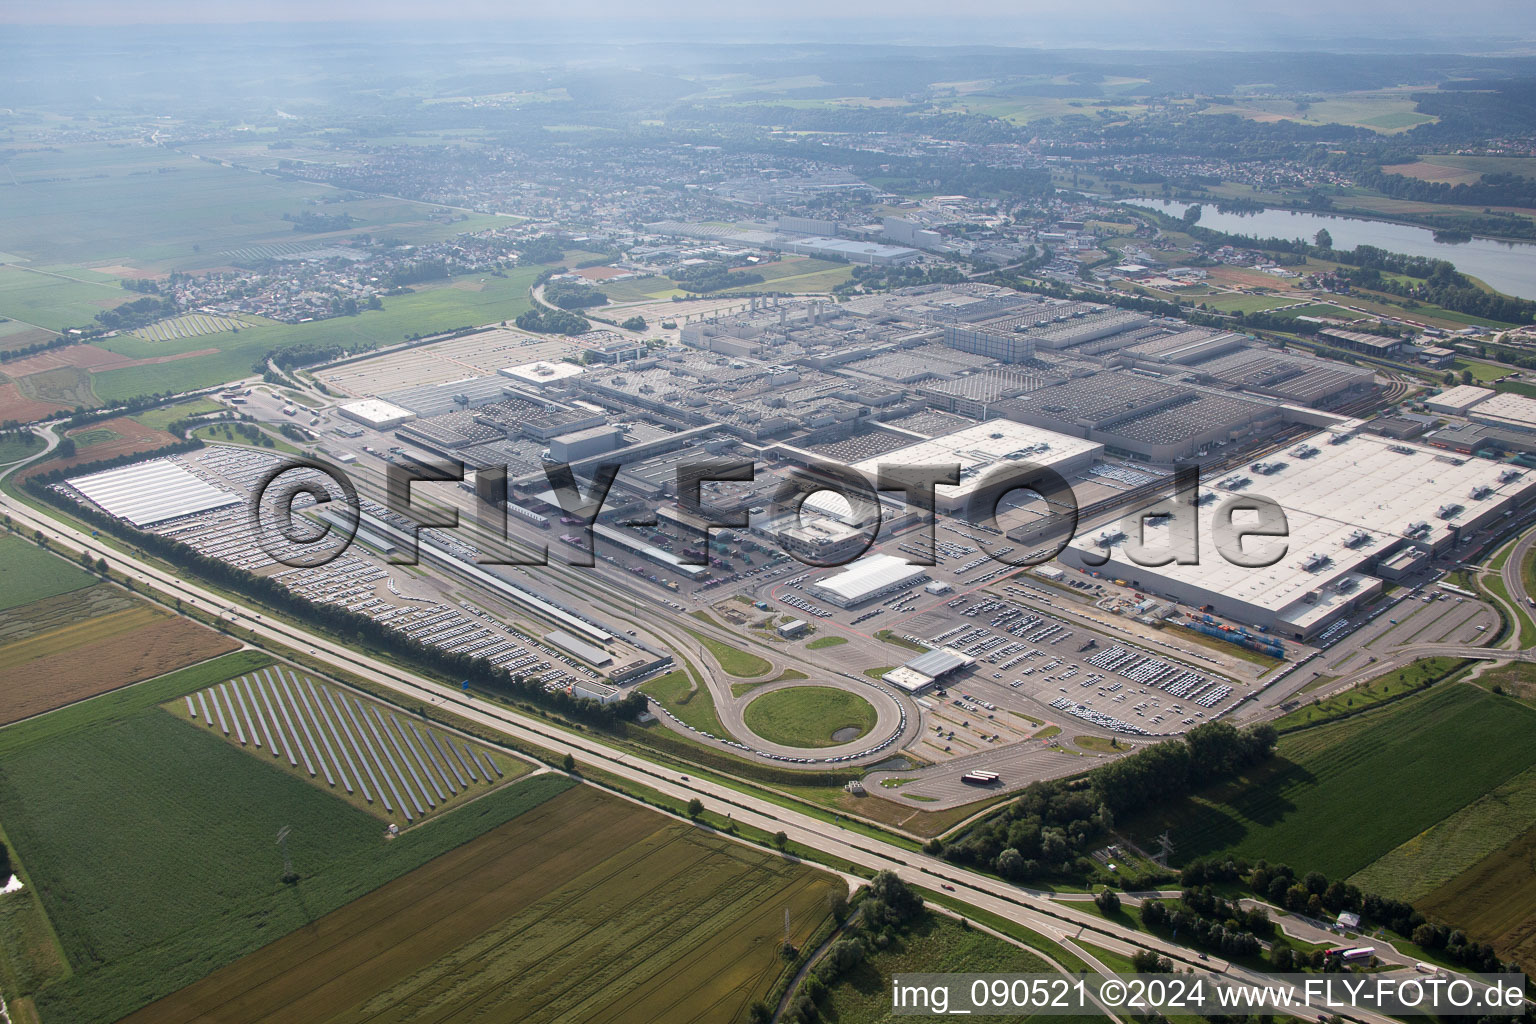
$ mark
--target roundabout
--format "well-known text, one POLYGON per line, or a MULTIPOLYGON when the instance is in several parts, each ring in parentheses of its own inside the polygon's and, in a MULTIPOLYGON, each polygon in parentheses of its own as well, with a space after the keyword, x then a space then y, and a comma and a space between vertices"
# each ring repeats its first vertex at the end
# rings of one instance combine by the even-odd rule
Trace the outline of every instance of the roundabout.
POLYGON ((744 708, 743 721, 756 736, 776 745, 806 749, 823 748, 851 743, 869 734, 878 721, 878 712, 870 702, 858 694, 843 688, 821 685, 793 685, 774 689, 753 698, 744 708))

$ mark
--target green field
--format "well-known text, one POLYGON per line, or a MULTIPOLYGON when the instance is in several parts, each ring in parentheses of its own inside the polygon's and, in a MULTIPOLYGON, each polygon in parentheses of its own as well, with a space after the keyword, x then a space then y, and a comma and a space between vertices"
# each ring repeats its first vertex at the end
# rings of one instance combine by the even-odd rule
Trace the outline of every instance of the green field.
POLYGON ((1387 702, 1413 692, 1447 676, 1464 664, 1460 659, 1437 657, 1422 659, 1395 671, 1376 677, 1363 685, 1354 687, 1323 700, 1308 704, 1277 719, 1274 724, 1283 731, 1357 713, 1373 705, 1387 702))
POLYGON ((94 282, 51 275, 16 266, 0 265, 0 316, 55 331, 91 323, 96 314, 134 298, 134 294, 115 284, 94 282))
POLYGON ((195 415, 220 411, 226 407, 210 399, 196 399, 144 411, 131 417, 136 421, 151 429, 166 430, 172 422, 195 415))
POLYGON ((33 434, 29 434, 22 438, 6 437, 0 440, 0 467, 28 457, 42 450, 45 446, 45 442, 39 437, 33 434))
MULTIPOLYGON (((910 973, 1054 973, 1054 969, 1042 959, 1003 940, 977 930, 963 928, 956 920, 926 910, 911 929, 894 940, 888 948, 877 951, 831 986, 822 1004, 822 1019, 840 1024, 878 1024, 907 1018, 892 1016, 892 975, 910 973)), ((1054 1021, 1084 1021, 1086 1017, 1050 1017, 1054 1021)), ((917 1015, 913 1020, 939 1020, 938 1015, 917 1015)), ((1014 1016, 1012 1020, 1025 1020, 1025 1016, 1014 1016)))
POLYGON ((1470 685, 1447 683, 1375 711, 1283 736, 1277 757, 1238 782, 1222 785, 1126 824, 1129 833, 1147 842, 1168 827, 1182 861, 1221 853, 1290 864, 1301 871, 1318 870, 1331 877, 1348 877, 1531 767, 1536 753, 1530 742, 1536 710, 1470 685))
POLYGON ((370 1020, 417 1024, 433 1021, 623 1024, 744 1024, 748 1010, 788 968, 778 951, 784 939, 803 946, 827 917, 829 900, 846 886, 835 876, 603 793, 582 785, 546 801, 517 818, 131 1018, 124 1024, 181 1024, 212 1019, 231 1024, 275 1020, 325 1024, 370 1020))
POLYGON ((1240 312, 1248 313, 1271 310, 1277 307, 1293 305, 1298 300, 1287 296, 1258 295, 1235 293, 1228 293, 1204 297, 1200 302, 1211 309, 1227 312, 1240 312))
POLYGON ((719 663, 722 669, 729 675, 740 678, 748 678, 762 675, 773 667, 768 661, 750 652, 732 647, 722 642, 688 629, 689 634, 701 643, 719 663))
POLYGON ((357 198, 341 190, 220 166, 156 146, 92 144, 18 152, 8 163, 8 172, 18 184, 7 189, 8 216, 0 224, 0 250, 28 258, 36 265, 119 264, 145 273, 174 269, 186 270, 224 265, 242 249, 257 245, 315 241, 369 230, 414 243, 508 222, 481 214, 452 224, 430 219, 437 212, 431 205, 386 198, 357 198), (335 235, 299 233, 282 216, 308 210, 330 215, 346 213, 355 219, 350 227, 335 235))
POLYGON ((773 690, 751 701, 744 713, 745 724, 757 735, 772 743, 798 747, 825 747, 850 742, 868 733, 877 722, 877 710, 862 697, 844 690, 825 686, 794 686, 773 690), (839 739, 833 735, 844 729, 856 729, 858 734, 839 739))
POLYGON ((0 730, 0 821, 39 895, 67 956, 71 975, 35 994, 45 1020, 109 1021, 176 989, 453 848, 571 785, 564 776, 542 776, 511 785, 386 843, 381 822, 316 788, 172 717, 155 704, 266 663, 265 655, 237 653, 0 730), (294 829, 288 843, 299 882, 286 886, 273 836, 285 825, 294 829))
POLYGON ((77 566, 43 550, 36 545, 16 535, 0 535, 0 611, 41 599, 71 592, 95 584, 98 580, 77 566))
POLYGON ((1536 766, 1512 778, 1383 855, 1348 879, 1363 889, 1415 903, 1481 860, 1536 828, 1536 766))
POLYGON ((708 688, 701 683, 691 685, 692 672, 684 669, 678 669, 642 683, 640 691, 656 699, 682 721, 700 731, 709 733, 717 737, 727 737, 728 733, 718 717, 712 696, 708 688))
POLYGON ((385 300, 385 309, 306 324, 291 325, 263 322, 239 332, 181 339, 171 342, 153 342, 123 334, 99 346, 137 359, 217 347, 217 352, 153 364, 105 371, 93 375, 94 390, 105 402, 139 395, 208 387, 251 375, 252 365, 269 350, 297 344, 332 345, 363 349, 399 342, 409 335, 425 335, 513 318, 530 307, 528 290, 541 268, 533 267, 509 271, 505 277, 468 276, 385 300))
POLYGON ((806 646, 809 650, 817 650, 829 648, 841 645, 848 642, 845 637, 837 636, 825 636, 810 641, 806 646))

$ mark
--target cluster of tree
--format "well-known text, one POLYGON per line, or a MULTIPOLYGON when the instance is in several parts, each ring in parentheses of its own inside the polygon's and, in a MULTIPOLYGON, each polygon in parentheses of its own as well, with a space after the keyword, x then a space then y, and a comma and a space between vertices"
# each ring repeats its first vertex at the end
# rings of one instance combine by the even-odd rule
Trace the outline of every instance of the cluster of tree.
POLYGON ((642 316, 634 315, 621 322, 619 326, 624 329, 637 332, 645 330, 648 326, 646 321, 642 316))
POLYGON ((533 333, 542 333, 568 335, 583 334, 591 328, 590 322, 582 316, 563 310, 549 310, 531 309, 519 315, 515 321, 517 328, 533 333))
POLYGON ((726 263, 712 262, 674 271, 671 276, 678 286, 683 290, 698 293, 705 293, 735 287, 759 283, 765 280, 763 275, 747 270, 732 270, 726 263))
POLYGON ((341 358, 346 355, 365 350, 371 346, 366 344, 353 348, 337 345, 320 345, 308 343, 271 349, 255 364, 254 369, 261 370, 268 361, 285 370, 316 365, 341 358))
POLYGON ((544 264, 557 263, 564 258, 564 248, 557 237, 550 235, 539 235, 523 243, 518 250, 521 262, 525 264, 544 264))
POLYGON ((1259 898, 1284 909, 1318 918, 1347 911, 1359 914, 1363 928, 1385 927, 1424 947, 1440 951, 1448 959, 1474 971, 1492 973, 1504 968, 1492 946, 1471 941, 1462 931, 1431 920, 1406 901, 1362 891, 1359 887, 1314 871, 1300 877, 1289 865, 1271 865, 1262 860, 1253 866, 1242 860, 1195 861, 1183 868, 1182 879, 1185 888, 1223 882, 1238 882, 1259 898))
MULTIPOLYGON (((61 334, 43 342, 37 342, 27 346, 0 350, 0 363, 6 362, 27 357, 48 350, 67 346, 79 343, 80 337, 67 334, 61 334)), ((100 333, 97 331, 91 333, 100 333)))
POLYGON ((841 294, 862 290, 867 291, 882 291, 928 284, 956 284, 965 281, 965 274, 954 266, 895 266, 855 265, 852 270, 852 278, 832 288, 834 293, 841 294))
POLYGON ((116 330, 130 330, 176 314, 180 311, 174 299, 150 295, 95 314, 95 319, 107 329, 116 330))
POLYGON ((608 296, 593 286, 574 282, 552 280, 544 284, 543 298, 548 302, 564 310, 574 310, 604 305, 608 302, 608 296))
POLYGON ((335 232, 349 228, 357 221, 349 213, 323 214, 308 210, 297 214, 283 214, 283 220, 292 222, 294 232, 315 233, 335 232))
POLYGON ((1224 722, 1210 722, 1195 728, 1181 738, 1163 741, 1093 771, 1083 780, 1072 782, 1057 780, 1033 783, 999 813, 976 824, 956 841, 939 847, 948 860, 992 869, 1005 878, 1015 881, 1060 874, 1088 875, 1094 870, 1087 851, 1112 830, 1115 814, 1139 810, 1181 796, 1204 785, 1232 777, 1271 756, 1278 736, 1272 726, 1258 724, 1241 731, 1224 722))
MULTIPOLYGON (((822 1019, 820 1007, 832 987, 866 960, 872 952, 888 948, 925 913, 923 900, 893 872, 883 870, 874 877, 861 895, 859 917, 810 969, 780 1019, 783 1024, 813 1024, 822 1019)), ((772 1008, 760 1001, 750 1008, 748 1019, 753 1024, 766 1024, 773 1019, 772 1008)), ((848 914, 846 905, 840 902, 833 907, 834 917, 840 924, 848 914)))
MULTIPOLYGON (((276 444, 273 438, 254 425, 249 423, 224 421, 218 424, 216 429, 222 430, 227 439, 234 440, 237 436, 253 446, 268 448, 275 448, 276 444)), ((290 428, 291 424, 283 424, 284 428, 290 428)), ((297 440, 305 440, 301 434, 297 440)))
POLYGON ((441 259, 426 259, 407 264, 392 271, 385 280, 391 288, 403 288, 416 283, 446 279, 450 274, 447 262, 441 259))
POLYGON ((1168 933, 1177 932, 1185 940, 1228 957, 1251 957, 1259 954, 1264 946, 1252 929, 1258 926, 1272 932, 1273 926, 1264 910, 1245 911, 1235 904, 1200 891, 1186 891, 1180 904, 1172 908, 1160 900, 1147 900, 1142 907, 1142 920, 1150 929, 1168 933))
MULTIPOLYGON (((445 680, 466 680, 471 686, 583 724, 616 732, 646 709, 647 698, 637 690, 608 705, 572 695, 564 690, 547 691, 537 678, 523 675, 511 676, 479 657, 453 653, 426 646, 366 616, 335 605, 314 604, 272 579, 258 575, 207 555, 177 540, 136 528, 91 506, 78 504, 48 486, 64 478, 65 470, 58 469, 29 478, 25 485, 31 494, 157 557, 171 562, 202 581, 227 589, 307 625, 328 632, 353 646, 391 656, 410 667, 445 680)), ((70 474, 101 471, 121 465, 199 448, 202 443, 192 440, 147 453, 130 454, 68 470, 70 474)))

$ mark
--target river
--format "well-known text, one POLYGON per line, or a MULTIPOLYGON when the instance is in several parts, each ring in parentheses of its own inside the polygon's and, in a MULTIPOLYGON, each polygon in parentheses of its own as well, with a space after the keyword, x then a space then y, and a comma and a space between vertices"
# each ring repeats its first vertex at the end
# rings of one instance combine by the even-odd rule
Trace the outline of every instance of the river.
MULTIPOLYGON (((1220 213, 1213 203, 1203 203, 1199 226, 1228 233, 1262 238, 1313 239, 1319 229, 1327 229, 1337 250, 1348 250, 1363 244, 1407 255, 1440 259, 1454 263, 1459 271, 1482 280, 1498 291, 1521 298, 1536 299, 1536 244, 1500 241, 1477 236, 1465 243, 1436 242, 1431 229, 1375 220, 1268 208, 1256 213, 1220 213)), ((1191 204, 1160 200, 1124 200, 1128 203, 1179 217, 1191 204)))

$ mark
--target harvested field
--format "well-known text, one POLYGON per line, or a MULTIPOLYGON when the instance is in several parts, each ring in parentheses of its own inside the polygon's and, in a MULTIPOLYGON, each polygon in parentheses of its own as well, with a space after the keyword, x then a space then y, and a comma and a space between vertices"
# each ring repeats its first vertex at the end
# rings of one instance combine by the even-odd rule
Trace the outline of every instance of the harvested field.
POLYGON ((397 1023, 513 1019, 523 1024, 578 1020, 591 1024, 724 1024, 745 1020, 749 1003, 764 996, 785 965, 778 955, 787 908, 792 942, 803 943, 826 916, 828 897, 845 886, 834 877, 582 786, 572 789, 305 928, 126 1019, 125 1024, 174 1024, 213 1019, 227 1024, 290 1021, 324 1024, 382 1019, 397 1023))
POLYGON ((73 366, 63 366, 17 377, 15 382, 22 395, 38 401, 54 403, 70 408, 78 407, 93 408, 101 404, 92 390, 90 372, 73 366))
MULTIPOLYGON (((8 723, 235 650, 240 645, 224 635, 155 607, 112 585, 104 583, 39 600, 0 613, 0 724, 8 723)), ((61 561, 60 569, 72 569, 61 561)))
POLYGON ((1536 831, 1527 831, 1508 845, 1486 857, 1415 904, 1427 915, 1454 923, 1473 939, 1493 945, 1501 957, 1518 962, 1528 972, 1536 969, 1536 831))
POLYGON ((60 403, 40 401, 23 394, 15 381, 0 373, 0 421, 11 420, 27 423, 43 419, 68 408, 60 403))
POLYGON ((81 344, 67 346, 42 352, 7 363, 6 371, 13 376, 20 377, 66 367, 75 367, 85 369, 109 369, 133 364, 133 359, 94 346, 81 344))
POLYGON ((145 425, 130 417, 122 416, 101 421, 79 429, 78 433, 90 435, 83 440, 77 440, 78 449, 76 455, 66 459, 52 458, 46 459, 25 471, 24 476, 33 472, 72 467, 125 455, 156 450, 179 440, 175 435, 145 425), (118 436, 109 439, 98 431, 110 431, 118 436))

